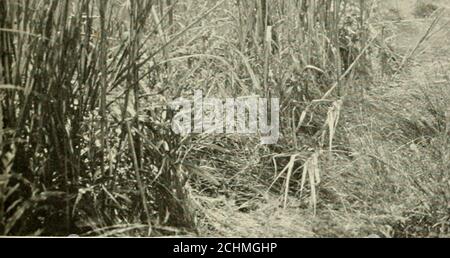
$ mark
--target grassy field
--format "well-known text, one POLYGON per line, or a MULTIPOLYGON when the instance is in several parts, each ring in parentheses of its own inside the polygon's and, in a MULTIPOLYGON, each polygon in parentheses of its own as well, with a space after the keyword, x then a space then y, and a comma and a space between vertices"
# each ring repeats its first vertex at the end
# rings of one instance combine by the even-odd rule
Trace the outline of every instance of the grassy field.
POLYGON ((2 0, 0 4, 0 129, 0 236, 64 236, 72 234, 87 236, 214 236, 237 237, 450 237, 450 30, 450 5, 448 1, 414 0, 283 0, 214 1, 142 0, 2 0), (202 90, 204 95, 221 99, 248 96, 277 97, 280 101, 280 138, 277 144, 262 145, 259 135, 217 134, 177 135, 171 127, 177 113, 167 106, 180 96, 191 100, 196 90, 202 90))

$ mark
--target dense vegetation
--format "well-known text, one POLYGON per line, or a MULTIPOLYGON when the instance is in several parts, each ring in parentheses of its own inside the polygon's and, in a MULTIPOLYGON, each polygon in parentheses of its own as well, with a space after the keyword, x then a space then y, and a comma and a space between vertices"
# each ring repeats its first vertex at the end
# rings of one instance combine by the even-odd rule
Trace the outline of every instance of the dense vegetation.
POLYGON ((448 53, 437 51, 449 38, 446 20, 450 15, 440 1, 312 0, 185 0, 0 0, 0 77, 2 130, 0 137, 0 235, 66 235, 70 234, 118 236, 218 235, 224 236, 364 236, 375 234, 383 237, 450 236, 450 83, 448 53), (260 145, 259 137, 228 134, 179 136, 170 129, 174 113, 167 104, 182 96, 189 98, 199 88, 207 95, 222 98, 254 95, 278 97, 281 103, 281 139, 276 145, 260 145), (409 3, 412 10, 401 9, 409 3))

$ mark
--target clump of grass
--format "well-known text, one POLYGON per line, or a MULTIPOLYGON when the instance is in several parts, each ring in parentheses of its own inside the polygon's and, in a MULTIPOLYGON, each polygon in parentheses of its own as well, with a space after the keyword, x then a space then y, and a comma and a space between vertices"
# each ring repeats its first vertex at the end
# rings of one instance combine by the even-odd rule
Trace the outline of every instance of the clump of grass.
POLYGON ((426 2, 428 1, 418 0, 416 3, 413 14, 414 14, 415 17, 420 18, 425 18, 429 17, 439 9, 440 8, 436 5, 432 3, 426 2))
MULTIPOLYGON (((354 236, 362 236, 374 233, 386 237, 446 237, 449 233, 449 172, 449 138, 446 114, 448 107, 448 81, 437 84, 408 84, 408 92, 404 89, 381 96, 369 97, 361 103, 360 111, 365 115, 360 116, 353 112, 354 105, 344 106, 344 116, 351 121, 359 120, 358 126, 348 126, 347 130, 352 156, 336 161, 337 165, 326 169, 323 188, 328 197, 331 193, 334 198, 321 198, 322 210, 326 210, 322 216, 331 216, 332 223, 343 224, 348 223, 346 227, 338 227, 330 232, 343 231, 339 234, 354 236), (343 208, 351 219, 347 220, 342 217, 343 208), (336 207, 339 199, 342 203, 336 207)), ((325 233, 327 229, 322 228, 325 233)))
MULTIPOLYGON (((177 227, 195 231, 194 212, 188 209, 189 196, 186 187, 187 170, 183 167, 183 142, 171 134, 169 111, 146 106, 151 96, 161 96, 151 105, 162 106, 180 95, 169 95, 163 100, 161 88, 157 88, 160 78, 173 76, 173 70, 163 64, 170 58, 167 46, 177 44, 179 39, 219 6, 221 2, 209 6, 201 13, 186 19, 186 24, 179 32, 172 26, 176 5, 170 1, 160 1, 161 7, 153 1, 40 1, 0 1, 1 57, 2 113, 5 123, 2 127, 1 157, 8 158, 7 145, 17 147, 11 161, 7 160, 2 168, 1 189, 1 229, 3 234, 18 235, 33 234, 38 231, 45 235, 65 235, 103 229, 125 224, 146 226, 132 229, 134 234, 144 235, 173 234, 168 228, 177 227), (32 192, 26 194, 19 191, 26 181, 31 185, 32 192), (41 207, 24 210, 22 203, 29 207, 41 207), (10 177, 24 179, 11 181, 10 177), (6 131, 12 134, 6 138, 6 131)), ((166 91, 174 90, 167 85, 166 91)), ((179 86, 175 80, 172 85, 179 86)))

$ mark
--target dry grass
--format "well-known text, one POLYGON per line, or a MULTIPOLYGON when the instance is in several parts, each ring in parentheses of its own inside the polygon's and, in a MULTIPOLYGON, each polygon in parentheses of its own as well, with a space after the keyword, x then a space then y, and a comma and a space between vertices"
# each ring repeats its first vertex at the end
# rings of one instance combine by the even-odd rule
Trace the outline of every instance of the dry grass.
MULTIPOLYGON (((446 50, 439 50, 450 38, 446 30, 448 12, 429 13, 412 1, 303 0, 189 1, 24 0, 0 2, 0 68, 1 114, 0 235, 61 235, 76 234, 114 236, 150 236, 183 235, 277 237, 359 237, 374 234, 385 237, 449 236, 450 124, 448 57, 446 50), (276 145, 262 146, 255 136, 224 135, 193 135, 183 138, 173 133, 170 126, 174 114, 166 105, 180 96, 189 97, 195 89, 202 89, 207 96, 228 97, 255 95, 279 97, 282 103, 281 120, 282 139, 276 145), (426 19, 414 19, 414 10, 426 19)), ((426 1, 445 8, 445 1, 426 1)))

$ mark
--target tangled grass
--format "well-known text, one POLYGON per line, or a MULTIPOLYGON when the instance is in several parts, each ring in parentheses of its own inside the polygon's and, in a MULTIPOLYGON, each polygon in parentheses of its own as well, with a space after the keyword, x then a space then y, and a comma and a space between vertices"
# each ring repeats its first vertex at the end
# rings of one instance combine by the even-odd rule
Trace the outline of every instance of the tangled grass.
POLYGON ((425 67, 414 63, 428 50, 436 48, 429 41, 442 33, 444 12, 437 11, 424 30, 414 34, 414 46, 409 38, 397 38, 404 16, 398 6, 385 7, 377 1, 333 0, 272 1, 268 0, 237 1, 55 0, 0 1, 0 68, 1 114, 0 235, 170 236, 176 235, 229 236, 291 236, 302 237, 379 235, 384 237, 449 236, 449 147, 450 110, 448 106, 450 79, 443 71, 422 81, 405 90, 410 78, 419 79, 415 70, 425 67), (278 97, 281 102, 281 140, 275 145, 261 145, 255 136, 223 135, 177 135, 170 129, 174 113, 167 105, 174 99, 190 96, 198 88, 208 96, 229 97, 254 95, 278 97), (385 83, 400 90, 367 86, 385 83), (396 16, 385 23, 387 15, 396 16))

